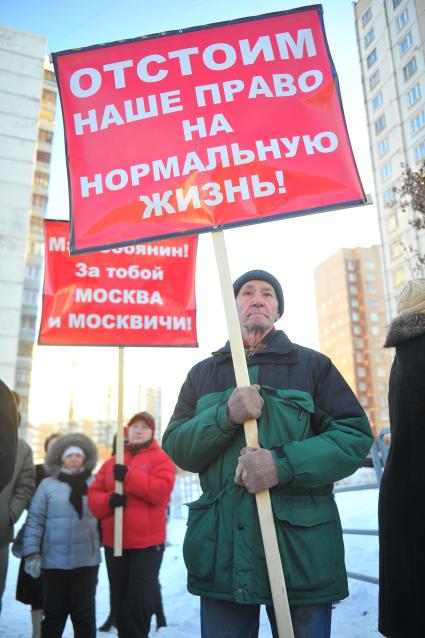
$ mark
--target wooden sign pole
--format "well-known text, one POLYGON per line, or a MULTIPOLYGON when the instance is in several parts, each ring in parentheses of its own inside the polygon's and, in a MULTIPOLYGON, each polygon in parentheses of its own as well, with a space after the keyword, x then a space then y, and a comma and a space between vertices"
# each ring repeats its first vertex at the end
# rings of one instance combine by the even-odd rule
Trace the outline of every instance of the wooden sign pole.
MULTIPOLYGON (((119 358, 118 375, 118 408, 117 419, 116 442, 116 463, 124 464, 124 447, 123 424, 123 403, 124 381, 124 347, 120 346, 118 349, 119 358)), ((117 507, 114 511, 114 556, 118 557, 122 556, 123 517, 123 507, 117 507)), ((123 483, 120 481, 115 481, 115 491, 119 494, 123 494, 123 483)))
MULTIPOLYGON (((255 495, 263 542, 279 638, 294 638, 287 593, 279 550, 272 510, 269 490, 264 490, 255 495)), ((216 258, 224 304, 232 356, 237 386, 251 386, 245 355, 230 273, 223 231, 216 231, 212 233, 216 258)), ((253 419, 244 423, 244 429, 247 446, 259 448, 257 421, 253 419)))

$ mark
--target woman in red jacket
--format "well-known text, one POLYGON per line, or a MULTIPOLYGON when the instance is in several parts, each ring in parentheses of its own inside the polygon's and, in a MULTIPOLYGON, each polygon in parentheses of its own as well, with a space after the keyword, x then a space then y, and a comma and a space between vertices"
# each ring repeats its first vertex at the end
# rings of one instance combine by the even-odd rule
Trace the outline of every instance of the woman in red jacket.
POLYGON ((160 603, 161 596, 158 576, 164 551, 166 532, 166 511, 175 478, 175 465, 154 439, 155 422, 152 416, 146 412, 135 413, 126 426, 128 439, 125 447, 124 464, 116 464, 115 455, 102 465, 88 493, 88 502, 92 512, 101 521, 102 537, 111 589, 111 596, 117 616, 118 636, 122 638, 148 638, 151 618, 160 603), (124 505, 123 522, 123 557, 113 557, 114 533, 114 508, 124 505), (123 482, 123 496, 114 492, 116 479, 123 482))

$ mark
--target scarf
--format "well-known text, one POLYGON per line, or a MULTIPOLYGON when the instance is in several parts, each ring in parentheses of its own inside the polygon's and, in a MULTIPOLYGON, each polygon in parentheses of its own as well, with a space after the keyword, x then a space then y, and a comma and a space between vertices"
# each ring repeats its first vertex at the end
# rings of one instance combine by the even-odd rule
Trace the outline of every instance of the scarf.
POLYGON ((134 456, 141 450, 146 448, 152 443, 153 437, 147 441, 141 444, 134 445, 132 444, 126 444, 125 449, 133 456, 134 456))
POLYGON ((86 480, 91 474, 91 470, 86 469, 77 473, 71 474, 64 472, 60 472, 56 478, 60 481, 69 484, 71 489, 69 499, 69 501, 77 513, 80 519, 82 518, 83 501, 83 497, 87 492, 88 486, 86 480))

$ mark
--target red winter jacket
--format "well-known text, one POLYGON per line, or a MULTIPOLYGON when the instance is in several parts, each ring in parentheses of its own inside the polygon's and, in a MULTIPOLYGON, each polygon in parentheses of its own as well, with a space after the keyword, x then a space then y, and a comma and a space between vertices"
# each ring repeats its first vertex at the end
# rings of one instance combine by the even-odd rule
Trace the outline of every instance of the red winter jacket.
MULTIPOLYGON (((174 464, 168 456, 154 440, 148 447, 141 450, 133 456, 126 449, 124 455, 124 463, 129 468, 124 480, 124 493, 127 498, 123 516, 123 549, 143 548, 165 543, 166 529, 166 509, 175 479, 175 471, 174 464)), ((102 536, 102 543, 107 547, 114 547, 114 514, 108 503, 111 496, 115 489, 115 483, 113 475, 113 467, 115 463, 115 455, 101 466, 94 481, 88 491, 88 503, 93 515, 101 520, 102 536)))

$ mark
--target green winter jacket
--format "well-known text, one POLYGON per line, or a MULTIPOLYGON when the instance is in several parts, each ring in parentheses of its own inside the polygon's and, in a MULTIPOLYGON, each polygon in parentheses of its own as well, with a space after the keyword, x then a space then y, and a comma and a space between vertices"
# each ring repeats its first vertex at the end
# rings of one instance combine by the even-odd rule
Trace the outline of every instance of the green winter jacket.
MULTIPOLYGON (((273 330, 265 337, 265 347, 247 360, 251 383, 259 383, 264 403, 258 425, 260 446, 272 450, 279 471, 280 484, 270 490, 271 499, 281 557, 290 604, 318 604, 340 600, 348 595, 341 524, 332 491, 333 482, 352 474, 362 463, 373 441, 367 417, 354 395, 329 358, 313 350, 291 343, 283 332, 273 330)), ((224 348, 193 367, 182 387, 174 413, 163 438, 163 448, 180 468, 199 473, 203 494, 198 500, 189 504, 189 513, 183 553, 188 573, 188 588, 191 593, 211 598, 254 604, 272 603, 255 499, 246 489, 233 483, 239 450, 246 445, 243 427, 231 425, 227 417, 227 401, 236 385, 229 345, 224 348)))

